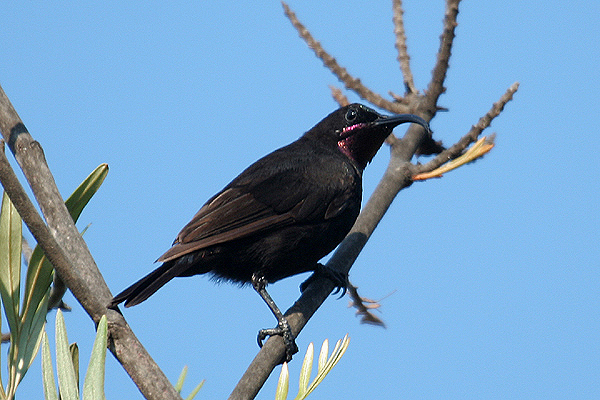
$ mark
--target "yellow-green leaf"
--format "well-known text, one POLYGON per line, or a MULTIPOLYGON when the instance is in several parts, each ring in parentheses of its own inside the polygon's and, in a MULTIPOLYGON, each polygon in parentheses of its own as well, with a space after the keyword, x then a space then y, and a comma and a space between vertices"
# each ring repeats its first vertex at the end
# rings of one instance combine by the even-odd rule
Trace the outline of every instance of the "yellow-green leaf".
POLYGON ((45 400, 58 400, 58 398, 52 364, 49 342, 45 329, 43 333, 42 356, 42 372, 43 384, 44 396, 45 400))
POLYGON ((284 362, 282 366, 278 383, 276 390, 275 400, 286 400, 287 398, 289 387, 289 372, 287 362, 284 362))
POLYGON ((79 400, 79 396, 77 382, 68 342, 67 334, 62 311, 59 309, 56 316, 56 355, 57 371, 60 395, 62 400, 79 400))
POLYGON ((107 319, 104 314, 99 322, 90 360, 85 378, 83 390, 83 400, 104 400, 105 396, 104 390, 105 374, 105 364, 107 345, 107 319))
POLYGON ((17 333, 19 329, 19 323, 18 319, 19 313, 20 287, 21 249, 22 222, 20 217, 6 193, 3 196, 0 214, 0 292, 4 308, 11 333, 11 337, 17 333))

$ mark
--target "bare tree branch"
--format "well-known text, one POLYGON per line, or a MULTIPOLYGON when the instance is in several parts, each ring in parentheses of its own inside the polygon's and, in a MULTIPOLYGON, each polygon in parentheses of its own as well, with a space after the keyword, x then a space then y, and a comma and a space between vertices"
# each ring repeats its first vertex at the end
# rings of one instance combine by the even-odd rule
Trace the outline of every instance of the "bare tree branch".
MULTIPOLYGON (((406 83, 408 96, 402 97, 393 94, 396 102, 389 102, 362 85, 360 80, 349 75, 346 70, 338 65, 334 58, 324 51, 287 5, 283 3, 286 15, 308 45, 323 62, 349 89, 354 91, 362 98, 377 106, 392 112, 414 112, 429 121, 441 107, 437 105, 438 97, 445 91, 444 82, 449 62, 458 12, 459 0, 447 0, 443 32, 431 83, 424 95, 419 95, 412 80, 403 25, 401 0, 394 0, 394 19, 398 57, 406 83)), ((390 162, 381 180, 360 214, 352 230, 336 250, 327 265, 342 273, 347 273, 370 236, 398 193, 413 183, 413 176, 426 168, 413 165, 410 161, 426 140, 437 154, 443 149, 439 143, 435 143, 425 130, 413 124, 409 128, 403 138, 399 139, 392 135, 387 139, 391 152, 390 162)), ((230 396, 230 400, 254 398, 274 368, 283 357, 285 350, 282 337, 271 337, 256 356, 230 396)), ((285 315, 294 335, 298 334, 316 310, 334 289, 332 284, 327 278, 316 278, 285 315)), ((465 149, 500 112, 517 88, 515 84, 466 137, 427 164, 427 169, 435 169, 435 165, 461 155, 465 149)), ((341 105, 348 101, 339 90, 332 88, 332 96, 341 105)))
POLYGON ((8 195, 26 224, 65 283, 93 320, 98 323, 102 315, 107 315, 110 335, 109 348, 129 374, 140 390, 147 399, 181 399, 164 374, 136 338, 120 312, 105 308, 112 296, 79 232, 66 208, 45 160, 41 146, 30 135, 4 92, 0 86, 0 130, 22 169, 36 197, 48 224, 44 223, 24 191, 6 158, 4 151, 0 151, 0 179, 8 195))
POLYGON ((300 36, 314 52, 317 57, 322 60, 325 66, 344 83, 346 88, 352 90, 365 100, 381 108, 389 110, 395 113, 404 113, 408 111, 405 105, 388 101, 362 84, 361 80, 349 74, 347 70, 339 65, 335 59, 324 50, 319 42, 315 40, 308 30, 297 18, 295 14, 286 3, 282 2, 285 14, 289 19, 298 32, 300 36))
POLYGON ((437 102, 440 95, 445 92, 444 83, 448 69, 452 46, 455 35, 455 29, 458 24, 457 21, 460 0, 447 0, 444 22, 443 32, 440 38, 440 46, 437 55, 436 63, 433 70, 431 81, 426 92, 427 110, 433 114, 429 117, 432 118, 437 110, 437 102))
MULTIPOLYGON (((418 90, 415 86, 410 64, 410 57, 407 50, 405 29, 404 26, 403 17, 404 11, 402 7, 402 0, 393 0, 393 11, 394 33, 396 37, 395 47, 398 51, 397 59, 404 78, 404 83, 406 94, 417 94, 418 90)), ((402 101, 402 99, 393 95, 396 99, 396 101, 402 101)))
POLYGON ((518 89, 519 83, 515 81, 485 115, 479 119, 478 123, 471 128, 467 134, 462 137, 459 141, 449 148, 438 155, 426 164, 415 166, 413 170, 415 175, 427 172, 432 171, 447 162, 460 156, 469 145, 477 140, 482 131, 490 125, 493 119, 501 113, 505 106, 511 99, 518 89))
POLYGON ((341 106, 339 107, 343 107, 350 104, 350 103, 347 97, 343 94, 341 90, 331 85, 329 85, 329 87, 332 93, 332 96, 336 102, 341 106))

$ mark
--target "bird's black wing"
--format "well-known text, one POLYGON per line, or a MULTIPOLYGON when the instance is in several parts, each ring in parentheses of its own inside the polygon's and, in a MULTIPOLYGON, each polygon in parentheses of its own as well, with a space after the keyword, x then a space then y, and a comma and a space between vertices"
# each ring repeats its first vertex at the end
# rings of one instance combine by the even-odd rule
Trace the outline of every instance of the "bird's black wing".
POLYGON ((355 180, 352 167, 342 161, 338 161, 334 167, 347 169, 346 177, 333 180, 323 176, 330 169, 317 166, 305 156, 291 157, 288 152, 286 160, 279 160, 276 152, 255 163, 205 204, 182 230, 177 237, 172 248, 160 257, 157 261, 166 262, 184 255, 214 245, 246 237, 292 224, 313 221, 317 219, 325 220, 336 216, 344 210, 352 193, 353 185, 344 180, 355 180))

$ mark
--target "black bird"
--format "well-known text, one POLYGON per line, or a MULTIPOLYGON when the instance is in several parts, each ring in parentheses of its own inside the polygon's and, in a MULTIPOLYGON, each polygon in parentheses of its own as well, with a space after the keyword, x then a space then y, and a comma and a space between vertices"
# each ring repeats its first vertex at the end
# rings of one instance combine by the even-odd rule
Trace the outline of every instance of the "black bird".
POLYGON ((128 307, 141 303, 174 277, 182 277, 208 273, 214 278, 244 284, 250 283, 267 304, 278 320, 277 328, 261 330, 258 337, 260 346, 266 336, 277 334, 285 338, 288 361, 297 350, 288 323, 265 289, 266 285, 290 276, 309 271, 324 273, 340 287, 345 288, 347 277, 340 277, 317 262, 341 242, 351 228, 359 214, 362 194, 362 173, 395 126, 408 122, 417 123, 429 130, 428 124, 418 116, 408 114, 384 116, 361 104, 352 104, 334 111, 294 142, 265 156, 250 166, 205 204, 181 231, 170 249, 157 260, 164 264, 113 298, 110 308, 122 302, 128 307))

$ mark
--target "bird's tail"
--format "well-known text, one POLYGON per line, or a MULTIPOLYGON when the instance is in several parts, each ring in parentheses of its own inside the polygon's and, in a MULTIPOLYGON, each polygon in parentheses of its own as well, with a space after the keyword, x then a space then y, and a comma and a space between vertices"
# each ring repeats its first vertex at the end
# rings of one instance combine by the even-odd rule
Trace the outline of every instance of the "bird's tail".
POLYGON ((185 269, 190 266, 177 262, 178 260, 174 260, 163 263, 160 267, 130 286, 114 297, 108 307, 113 308, 125 301, 124 307, 130 307, 136 305, 144 301, 169 281, 180 274, 185 269))

